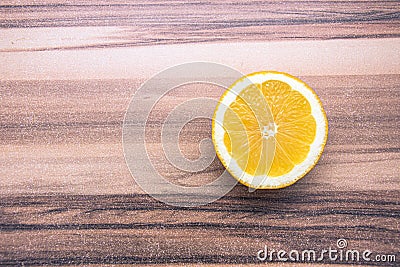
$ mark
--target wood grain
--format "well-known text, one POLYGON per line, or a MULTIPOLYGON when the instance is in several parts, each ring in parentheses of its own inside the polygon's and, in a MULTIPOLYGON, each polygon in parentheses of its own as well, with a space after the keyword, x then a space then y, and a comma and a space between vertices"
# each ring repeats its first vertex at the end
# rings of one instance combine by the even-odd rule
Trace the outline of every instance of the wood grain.
MULTIPOLYGON (((51 0, 32 3, 29 1, 3 1, 0 5, 0 26, 6 28, 65 27, 99 26, 108 27, 122 27, 117 35, 110 35, 92 44, 65 46, 61 45, 50 49, 67 49, 135 46, 165 44, 208 42, 301 39, 371 38, 400 37, 400 11, 397 1, 357 1, 349 3, 348 1, 287 1, 283 2, 273 1, 195 1, 71 1, 51 0)), ((39 48, 36 50, 46 50, 46 48, 39 48)))
POLYGON ((216 203, 193 209, 172 207, 159 203, 144 195, 104 196, 59 196, 2 198, 2 222, 0 226, 1 232, 3 263, 16 264, 20 263, 31 264, 168 263, 225 263, 229 264, 256 263, 255 253, 266 245, 287 250, 313 248, 317 250, 334 246, 338 237, 346 238, 353 249, 371 248, 374 252, 395 253, 399 243, 398 226, 398 191, 390 190, 385 191, 331 192, 319 191, 315 193, 293 190, 275 192, 258 191, 251 195, 242 187, 237 187, 233 192, 216 203))
MULTIPOLYGON (((396 253, 399 246, 399 201, 398 166, 400 162, 398 142, 399 98, 400 75, 383 75, 378 76, 318 77, 303 77, 318 93, 326 108, 330 126, 329 141, 322 158, 313 171, 298 183, 284 190, 247 192, 244 186, 239 186, 220 200, 207 206, 195 208, 176 208, 157 202, 134 185, 125 165, 121 145, 121 129, 124 110, 137 81, 59 81, 5 82, 1 83, 4 106, 1 131, 2 167, 0 243, 2 263, 14 265, 23 262, 27 264, 174 263, 256 263, 255 253, 265 245, 283 248, 318 248, 330 246, 339 238, 345 237, 353 248, 371 248, 377 253, 396 253), (30 100, 21 102, 21 97, 30 100)), ((160 171, 173 182, 184 185, 196 185, 215 179, 224 169, 218 161, 205 171, 192 175, 172 169, 159 154, 153 153, 153 157, 160 171)), ((208 121, 192 122, 190 131, 183 131, 181 140, 185 147, 188 157, 195 156, 197 141, 192 135, 207 136, 210 130, 208 121)), ((219 97, 218 88, 198 90, 198 86, 174 91, 164 100, 164 104, 179 102, 198 94, 219 97)), ((169 112, 161 101, 150 121, 162 121, 169 112)), ((159 147, 160 139, 156 138, 152 141, 159 147)))
MULTIPOLYGON (((47 1, 1 1, 0 7, 0 105, 0 266, 44 265, 111 265, 250 266, 265 264, 256 259, 257 252, 266 245, 272 249, 325 249, 336 246, 337 239, 346 238, 350 249, 371 250, 374 254, 395 254, 397 262, 361 262, 365 265, 397 266, 400 259, 400 186, 399 181, 400 149, 399 145, 400 123, 399 7, 397 1, 250 1, 206 1, 200 2, 178 1, 47 1), (239 184, 228 194, 214 203, 194 208, 175 207, 156 201, 137 186, 125 163, 121 140, 123 118, 132 96, 143 81, 169 64, 181 61, 209 59, 205 55, 246 72, 255 71, 267 66, 298 75, 315 90, 324 105, 329 122, 329 137, 322 159, 308 175, 292 186, 279 191, 259 190, 251 192, 239 184), (265 47, 278 53, 270 57, 256 54, 265 47), (188 57, 200 49, 198 56, 188 57), (158 61, 153 58, 159 55, 164 57, 158 61), (238 54, 234 61, 230 52, 238 54), (92 64, 92 70, 84 69, 92 64)), ((175 88, 156 105, 150 117, 147 134, 149 154, 158 171, 175 184, 187 186, 202 185, 215 179, 225 170, 217 159, 204 171, 193 173, 182 171, 170 165, 161 151, 160 126, 172 108, 190 98, 202 96, 218 99, 224 89, 213 85, 195 84, 175 88)), ((210 136, 210 120, 203 119, 192 122, 181 131, 180 144, 185 157, 193 159, 199 156, 199 141, 210 136)), ((332 262, 324 259, 321 266, 351 266, 352 262, 332 262)), ((296 263, 295 266, 309 266, 311 263, 296 263)), ((274 262, 271 266, 292 265, 274 262)))

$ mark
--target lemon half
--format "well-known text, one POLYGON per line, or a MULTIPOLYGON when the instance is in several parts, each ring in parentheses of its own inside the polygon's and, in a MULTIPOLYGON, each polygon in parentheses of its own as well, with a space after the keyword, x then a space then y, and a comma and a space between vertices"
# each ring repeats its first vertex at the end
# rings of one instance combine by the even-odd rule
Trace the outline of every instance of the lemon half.
POLYGON ((260 189, 274 189, 286 187, 294 183, 304 176, 315 166, 321 155, 327 140, 328 130, 328 122, 320 100, 313 90, 301 80, 285 73, 268 71, 249 74, 243 77, 230 86, 221 97, 215 111, 212 123, 212 138, 217 155, 227 170, 241 183, 250 187, 260 189))

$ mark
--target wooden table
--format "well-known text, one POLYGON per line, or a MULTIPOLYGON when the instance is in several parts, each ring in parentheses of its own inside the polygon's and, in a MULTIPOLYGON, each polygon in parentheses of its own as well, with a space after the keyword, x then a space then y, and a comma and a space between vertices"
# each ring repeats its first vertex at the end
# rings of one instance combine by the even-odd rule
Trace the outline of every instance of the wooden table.
MULTIPOLYGON (((193 266, 259 264, 256 253, 266 245, 271 249, 298 250, 335 248, 338 238, 347 239, 349 249, 372 250, 373 254, 396 254, 397 262, 361 262, 372 265, 398 266, 400 259, 399 153, 400 91, 400 8, 396 1, 362 1, 355 3, 336 1, 237 2, 227 1, 200 2, 162 1, 77 1, 67 4, 62 1, 51 0, 32 3, 28 1, 3 1, 0 6, 0 158, 0 265, 76 265, 152 264, 193 266), (214 203, 192 208, 170 206, 155 200, 137 186, 125 163, 121 140, 123 119, 130 100, 141 83, 166 67, 189 61, 214 61, 233 67, 245 73, 267 69, 275 69, 299 76, 317 92, 325 108, 329 122, 329 138, 323 155, 316 167, 299 182, 283 190, 258 190, 250 193, 242 184, 214 203)), ((149 151, 160 172, 173 182, 184 186, 196 186, 212 181, 224 171, 217 159, 204 171, 190 174, 174 169, 160 153, 160 126, 172 107, 194 97, 203 96, 218 99, 224 89, 217 86, 199 84, 174 89, 158 104, 151 116, 149 151)), ((210 120, 200 119, 192 122, 183 129, 180 140, 183 153, 192 160, 199 155, 198 144, 201 139, 210 136, 210 120)), ((320 263, 351 266, 351 262, 330 261, 326 259, 320 263)))

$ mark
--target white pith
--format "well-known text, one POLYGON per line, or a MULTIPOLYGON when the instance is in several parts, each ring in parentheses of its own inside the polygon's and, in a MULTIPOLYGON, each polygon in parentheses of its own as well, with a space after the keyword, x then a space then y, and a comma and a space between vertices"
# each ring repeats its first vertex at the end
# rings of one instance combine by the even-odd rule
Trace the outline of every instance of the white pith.
MULTIPOLYGON (((315 94, 303 83, 282 73, 268 72, 259 72, 245 77, 248 79, 242 79, 235 83, 229 90, 220 100, 221 104, 217 106, 214 116, 215 121, 213 125, 213 137, 216 149, 221 159, 231 174, 245 184, 258 188, 278 188, 284 185, 293 183, 305 175, 316 162, 322 152, 325 142, 327 127, 326 118, 321 106, 320 102, 315 94), (240 168, 235 159, 231 157, 224 144, 224 130, 222 124, 227 107, 235 100, 237 95, 244 89, 251 84, 260 84, 269 80, 279 80, 286 83, 306 97, 310 104, 311 108, 311 115, 315 118, 317 127, 314 141, 310 146, 310 151, 306 159, 301 163, 295 166, 289 173, 276 177, 271 177, 266 175, 254 177, 245 172, 240 168), (252 184, 252 181, 257 181, 257 184, 252 184)), ((276 124, 262 127, 263 138, 273 138, 279 129, 276 124)))
POLYGON ((266 139, 275 137, 275 136, 277 133, 278 125, 270 123, 271 124, 266 125, 262 127, 262 137, 266 139))

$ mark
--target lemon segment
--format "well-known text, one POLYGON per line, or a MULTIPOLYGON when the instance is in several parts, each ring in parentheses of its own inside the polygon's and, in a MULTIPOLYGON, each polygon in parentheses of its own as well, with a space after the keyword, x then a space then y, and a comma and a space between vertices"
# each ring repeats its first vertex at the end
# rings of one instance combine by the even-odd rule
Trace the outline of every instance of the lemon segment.
POLYGON ((285 187, 295 182, 306 174, 317 163, 326 142, 328 126, 326 116, 320 101, 314 92, 304 83, 296 78, 284 73, 274 72, 258 72, 244 77, 237 81, 225 92, 215 110, 212 128, 213 141, 218 156, 225 167, 238 181, 250 187, 257 188, 280 188, 285 187))
POLYGON ((268 125, 273 125, 273 119, 270 112, 265 112, 269 107, 261 91, 259 86, 252 84, 242 90, 230 105, 225 113, 224 118, 223 125, 225 129, 225 133, 228 137, 224 138, 230 140, 228 151, 232 157, 236 160, 240 168, 250 175, 254 176, 263 175, 267 175, 271 164, 268 164, 268 160, 273 161, 267 156, 273 152, 274 140, 267 140, 262 130, 268 125))

